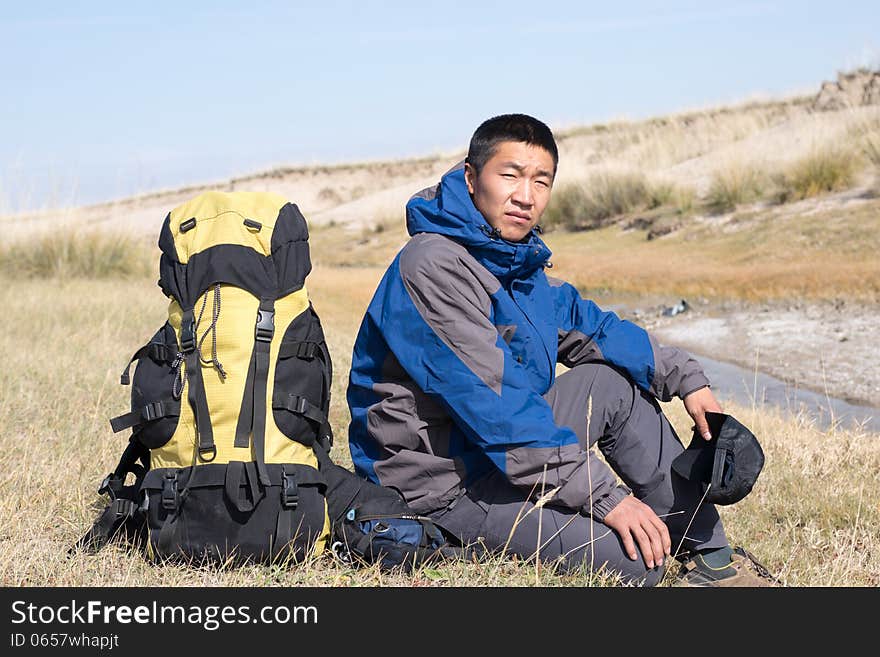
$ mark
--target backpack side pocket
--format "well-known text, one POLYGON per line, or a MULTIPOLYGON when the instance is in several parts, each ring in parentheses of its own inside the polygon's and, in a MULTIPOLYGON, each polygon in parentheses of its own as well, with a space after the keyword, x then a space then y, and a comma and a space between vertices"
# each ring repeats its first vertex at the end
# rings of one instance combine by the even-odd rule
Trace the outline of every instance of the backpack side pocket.
POLYGON ((331 438, 328 418, 332 366, 319 318, 311 305, 291 322, 282 339, 275 371, 272 406, 275 423, 285 436, 310 447, 317 440, 325 442, 331 438))
POLYGON ((133 438, 149 449, 155 449, 163 446, 171 439, 177 427, 180 411, 180 397, 183 385, 180 375, 179 350, 175 331, 167 321, 150 341, 135 353, 121 376, 121 383, 127 386, 129 382, 129 369, 134 360, 139 361, 131 384, 131 412, 111 419, 111 426, 115 432, 131 427, 133 438))

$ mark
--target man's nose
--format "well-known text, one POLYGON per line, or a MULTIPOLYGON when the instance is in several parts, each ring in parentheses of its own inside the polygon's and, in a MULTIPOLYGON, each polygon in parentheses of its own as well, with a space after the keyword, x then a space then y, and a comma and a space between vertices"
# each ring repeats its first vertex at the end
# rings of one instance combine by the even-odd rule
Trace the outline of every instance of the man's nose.
POLYGON ((518 183, 514 189, 514 192, 512 196, 512 200, 519 205, 526 206, 531 206, 533 202, 531 186, 527 179, 523 178, 518 183))

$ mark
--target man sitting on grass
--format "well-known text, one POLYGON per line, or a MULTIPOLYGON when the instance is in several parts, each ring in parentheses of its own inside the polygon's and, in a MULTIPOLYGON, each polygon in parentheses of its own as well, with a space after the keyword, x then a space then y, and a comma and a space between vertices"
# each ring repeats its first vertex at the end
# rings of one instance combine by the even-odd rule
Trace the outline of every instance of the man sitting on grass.
POLYGON ((407 204, 407 227, 412 237, 389 266, 365 314, 354 348, 347 397, 352 417, 349 434, 352 458, 358 474, 400 491, 410 505, 466 544, 556 563, 564 570, 582 566, 616 573, 625 580, 650 585, 658 583, 673 550, 688 564, 685 582, 701 585, 763 585, 745 552, 730 547, 715 507, 701 502, 702 488, 670 471, 671 461, 684 449, 656 401, 680 397, 703 437, 710 438, 705 412, 721 410, 698 363, 684 351, 659 345, 645 330, 581 298, 574 286, 546 275, 550 252, 539 236, 538 223, 550 199, 558 161, 557 145, 548 126, 530 116, 514 114, 487 119, 473 134, 466 160, 443 176, 439 184, 416 194, 407 204), (610 468, 588 448, 597 443, 610 468), (556 378, 556 362, 572 369, 556 378))

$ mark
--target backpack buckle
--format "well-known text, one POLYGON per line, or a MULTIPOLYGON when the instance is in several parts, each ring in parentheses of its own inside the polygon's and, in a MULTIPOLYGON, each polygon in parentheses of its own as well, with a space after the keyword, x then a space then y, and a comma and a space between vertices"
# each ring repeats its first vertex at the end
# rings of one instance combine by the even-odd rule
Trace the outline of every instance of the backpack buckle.
POLYGON ((113 501, 110 508, 113 515, 117 518, 128 518, 134 515, 135 507, 134 503, 130 500, 126 499, 118 498, 113 501))
POLYGON ((102 481, 98 491, 99 494, 107 494, 112 501, 118 498, 124 484, 125 475, 122 478, 118 477, 114 472, 107 475, 102 481))
POLYGON ((191 353, 195 348, 196 344, 194 326, 194 320, 190 319, 182 322, 181 327, 181 336, 180 341, 182 353, 187 354, 191 353))
POLYGON ((110 480, 114 473, 110 473, 104 477, 98 489, 98 494, 101 495, 106 494, 104 493, 110 494, 111 491, 110 486, 110 480))
POLYGON ((162 493, 161 491, 162 508, 169 511, 175 510, 178 506, 179 501, 177 475, 176 473, 165 473, 163 478, 162 493))
POLYGON ((274 334, 274 311, 261 309, 257 313, 257 320, 255 328, 255 340, 262 342, 270 342, 274 334))
POLYGON ((142 416, 147 422, 164 417, 164 408, 161 401, 156 401, 150 403, 143 407, 142 412, 142 416))
POLYGON ((281 503, 283 507, 287 509, 295 509, 298 504, 298 489, 295 477, 292 473, 288 474, 282 467, 281 503))
POLYGON ((295 413, 300 415, 304 415, 306 411, 308 402, 304 396, 291 395, 292 399, 291 407, 291 411, 295 413))

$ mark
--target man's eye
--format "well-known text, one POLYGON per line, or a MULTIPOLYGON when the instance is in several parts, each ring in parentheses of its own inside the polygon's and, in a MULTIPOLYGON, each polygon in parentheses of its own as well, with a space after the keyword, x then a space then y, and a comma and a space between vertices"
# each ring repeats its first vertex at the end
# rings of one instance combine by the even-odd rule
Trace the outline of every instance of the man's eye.
POLYGON ((509 179, 513 179, 515 178, 515 174, 509 173, 505 173, 501 174, 503 178, 509 179))
POLYGON ((548 182, 541 180, 536 181, 537 186, 538 185, 545 188, 549 187, 549 183, 546 183, 548 182))

